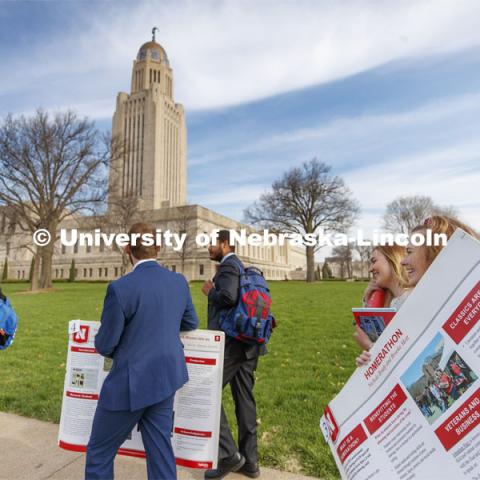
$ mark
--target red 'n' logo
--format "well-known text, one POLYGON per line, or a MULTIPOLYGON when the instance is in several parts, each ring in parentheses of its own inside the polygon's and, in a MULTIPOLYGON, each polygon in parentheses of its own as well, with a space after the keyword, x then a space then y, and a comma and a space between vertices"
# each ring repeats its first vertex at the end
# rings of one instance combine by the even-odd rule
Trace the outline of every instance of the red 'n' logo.
POLYGON ((87 325, 80 325, 80 330, 73 335, 73 341, 76 343, 84 343, 88 342, 89 330, 90 327, 87 325))
POLYGON ((335 442, 339 432, 339 429, 332 412, 330 408, 327 406, 324 412, 324 415, 328 425, 330 436, 332 441, 335 442))

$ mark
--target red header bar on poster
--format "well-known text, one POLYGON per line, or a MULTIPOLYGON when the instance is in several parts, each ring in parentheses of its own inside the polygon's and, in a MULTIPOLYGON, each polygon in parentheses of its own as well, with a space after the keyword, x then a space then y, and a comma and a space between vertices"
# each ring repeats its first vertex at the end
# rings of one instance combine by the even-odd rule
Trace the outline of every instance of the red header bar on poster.
POLYGON ((66 394, 67 397, 81 399, 94 400, 98 400, 99 396, 98 394, 90 394, 75 392, 67 391, 66 394))
POLYGON ((94 348, 84 347, 80 347, 72 346, 71 349, 72 352, 81 353, 88 353, 93 354, 97 353, 96 349, 94 348))
POLYGON ((186 356, 185 359, 186 363, 196 364, 207 365, 216 365, 216 359, 212 359, 196 357, 192 357, 186 356))
POLYGON ((443 328, 453 340, 458 345, 463 339, 472 329, 480 319, 480 280, 471 291, 466 296, 444 325, 443 328))
POLYGON ((364 420, 364 422, 370 434, 372 434, 386 423, 398 410, 401 405, 405 402, 407 398, 405 393, 398 383, 391 392, 387 396, 364 420))
POLYGON ((440 441, 447 451, 457 444, 461 440, 471 431, 480 425, 480 389, 476 389, 478 390, 464 402, 460 407, 456 409, 454 413, 447 418, 435 431, 440 441))
POLYGON ((194 461, 178 458, 176 458, 176 464, 179 466, 190 468, 203 469, 211 469, 213 466, 213 462, 208 462, 194 461))
POLYGON ((189 436, 197 437, 210 438, 212 437, 212 432, 206 431, 201 431, 182 428, 176 427, 174 430, 175 433, 178 434, 189 436))
POLYGON ((343 464, 350 454, 358 448, 367 438, 367 436, 361 424, 360 424, 352 430, 340 443, 337 449, 337 453, 342 464, 343 464))

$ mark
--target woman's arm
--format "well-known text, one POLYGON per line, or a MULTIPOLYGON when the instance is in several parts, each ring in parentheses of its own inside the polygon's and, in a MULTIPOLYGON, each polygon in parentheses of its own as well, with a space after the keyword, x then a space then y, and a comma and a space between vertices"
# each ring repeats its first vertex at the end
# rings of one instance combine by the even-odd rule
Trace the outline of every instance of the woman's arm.
POLYGON ((373 343, 365 332, 357 325, 356 326, 356 330, 354 334, 353 335, 355 340, 363 350, 369 350, 373 345, 373 343))
POLYGON ((365 350, 366 351, 363 351, 361 355, 356 358, 356 363, 357 367, 361 367, 364 366, 370 362, 371 356, 370 352, 365 350))

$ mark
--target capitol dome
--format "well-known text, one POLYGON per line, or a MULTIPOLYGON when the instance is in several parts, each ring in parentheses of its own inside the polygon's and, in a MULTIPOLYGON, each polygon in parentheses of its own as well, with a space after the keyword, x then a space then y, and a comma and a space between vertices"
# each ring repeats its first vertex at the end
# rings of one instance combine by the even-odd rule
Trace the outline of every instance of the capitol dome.
POLYGON ((137 55, 137 60, 145 60, 148 58, 154 61, 169 64, 168 58, 166 52, 162 46, 154 41, 150 41, 145 43, 141 46, 137 55))

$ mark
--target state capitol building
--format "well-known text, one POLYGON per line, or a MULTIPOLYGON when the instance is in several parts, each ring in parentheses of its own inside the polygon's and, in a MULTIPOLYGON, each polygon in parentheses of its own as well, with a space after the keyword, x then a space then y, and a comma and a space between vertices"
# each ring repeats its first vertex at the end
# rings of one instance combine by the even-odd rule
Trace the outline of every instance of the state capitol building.
MULTIPOLYGON (((166 52, 154 39, 141 46, 133 63, 130 93, 119 92, 112 123, 112 138, 118 138, 126 146, 121 155, 113 156, 109 166, 108 207, 106 215, 97 217, 77 216, 62 221, 61 228, 76 228, 80 231, 91 232, 96 228, 118 232, 126 231, 134 221, 148 221, 161 231, 185 232, 190 240, 180 253, 167 248, 161 249, 158 260, 165 267, 184 274, 188 280, 204 280, 213 277, 215 267, 205 247, 198 247, 193 243, 196 233, 209 232, 215 229, 247 229, 252 232, 252 228, 199 205, 187 204, 187 139, 184 108, 174 101, 173 74, 166 52)), ((81 245, 66 247, 57 242, 53 259, 52 280, 68 279, 73 259, 77 280, 113 280, 125 272, 125 259, 119 250, 110 247, 81 245)), ((269 280, 300 279, 305 277, 305 249, 287 245, 274 247, 254 246, 237 246, 237 254, 245 264, 258 266, 269 280)), ((32 256, 31 251, 25 246, 32 243, 31 237, 20 232, 8 235, 5 229, 5 219, 0 218, 0 268, 8 261, 8 279, 28 279, 32 256)))

